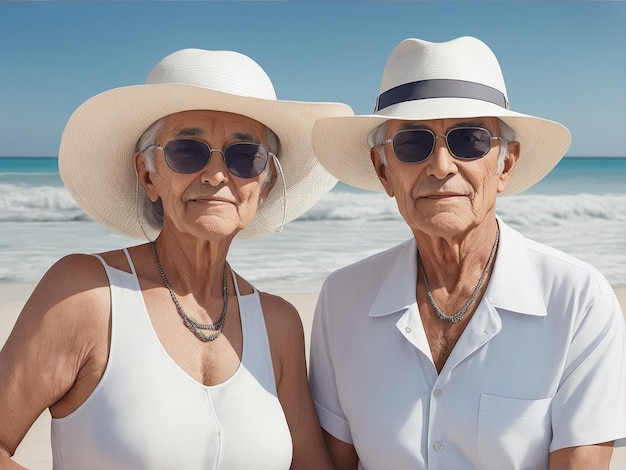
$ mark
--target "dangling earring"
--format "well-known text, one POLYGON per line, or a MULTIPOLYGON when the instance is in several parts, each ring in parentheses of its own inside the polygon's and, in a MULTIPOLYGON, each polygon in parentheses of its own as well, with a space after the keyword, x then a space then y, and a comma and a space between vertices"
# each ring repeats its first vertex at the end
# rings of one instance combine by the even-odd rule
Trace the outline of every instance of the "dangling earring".
POLYGON ((276 155, 272 154, 273 159, 275 163, 282 182, 283 202, 283 213, 282 220, 280 226, 276 230, 277 233, 281 232, 285 224, 286 218, 287 197, 285 180, 283 172, 282 167, 276 155))
POLYGON ((149 243, 154 243, 156 239, 154 240, 149 237, 142 221, 142 217, 139 204, 139 183, 138 174, 135 166, 135 173, 136 177, 135 186, 135 200, 136 216, 141 230, 144 236, 149 243))

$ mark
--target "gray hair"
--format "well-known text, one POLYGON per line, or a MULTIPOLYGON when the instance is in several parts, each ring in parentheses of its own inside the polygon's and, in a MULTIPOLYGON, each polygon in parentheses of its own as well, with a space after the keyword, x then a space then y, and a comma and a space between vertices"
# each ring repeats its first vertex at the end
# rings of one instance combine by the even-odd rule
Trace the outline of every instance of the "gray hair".
POLYGON ((509 155, 508 150, 508 145, 515 140, 515 133, 513 129, 503 121, 498 118, 500 130, 500 152, 498 158, 498 165, 496 174, 498 175, 502 172, 504 168, 504 164, 509 155))
MULTIPOLYGON (((157 137, 164 127, 166 116, 156 121, 147 128, 137 141, 135 148, 135 152, 143 154, 146 160, 146 167, 149 172, 156 172, 155 155, 155 151, 157 143, 157 137)), ((160 199, 155 202, 151 201, 144 192, 143 199, 143 207, 141 211, 150 227, 161 230, 163 222, 163 207, 160 199)), ((269 152, 279 158, 281 149, 280 141, 277 135, 268 127, 264 126, 265 132, 266 143, 265 145, 269 152)), ((265 188, 274 181, 277 175, 277 171, 270 162, 270 158, 266 167, 267 175, 263 180, 259 192, 261 195, 265 188)))
POLYGON ((149 126, 140 137, 136 143, 135 152, 143 154, 146 159, 146 166, 148 171, 152 172, 156 171, 156 168, 154 156, 155 148, 157 144, 156 140, 158 135, 164 127, 165 117, 163 117, 149 126))
MULTIPOLYGON (((496 174, 500 174, 504 167, 504 163, 508 156, 508 144, 515 140, 515 134, 512 128, 500 119, 498 119, 500 131, 500 149, 498 157, 498 164, 496 174)), ((385 121, 373 129, 368 136, 368 145, 371 147, 380 147, 379 151, 381 156, 381 160, 384 166, 387 166, 387 159, 385 151, 385 146, 380 144, 385 140, 388 121, 385 121)))

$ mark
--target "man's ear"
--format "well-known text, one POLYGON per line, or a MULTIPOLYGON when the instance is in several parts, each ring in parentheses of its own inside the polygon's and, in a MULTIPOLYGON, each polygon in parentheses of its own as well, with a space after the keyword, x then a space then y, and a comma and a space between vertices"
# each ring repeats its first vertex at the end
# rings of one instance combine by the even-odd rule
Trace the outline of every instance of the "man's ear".
POLYGON ((374 166, 377 175, 386 192, 389 197, 393 197, 394 195, 393 189, 390 183, 387 178, 386 172, 387 168, 383 162, 381 153, 377 147, 372 147, 370 151, 370 155, 372 163, 374 166))
POLYGON ((159 196, 154 185, 152 181, 152 176, 150 172, 147 167, 146 157, 144 155, 137 152, 134 156, 135 162, 135 169, 137 176, 139 184, 143 187, 151 201, 155 202, 159 200, 159 196))
POLYGON ((520 154, 520 143, 516 141, 513 141, 508 144, 508 154, 506 159, 505 159, 503 168, 499 176, 498 186, 497 189, 499 193, 503 192, 506 188, 509 182, 512 175, 520 154))

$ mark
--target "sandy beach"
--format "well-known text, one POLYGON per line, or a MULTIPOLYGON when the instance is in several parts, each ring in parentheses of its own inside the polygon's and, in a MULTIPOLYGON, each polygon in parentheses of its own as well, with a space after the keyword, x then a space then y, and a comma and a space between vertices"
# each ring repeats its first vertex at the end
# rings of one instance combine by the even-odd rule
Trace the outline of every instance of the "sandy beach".
MULTIPOLYGON (((52 462, 50 446, 50 414, 46 411, 39 418, 25 437, 18 449, 14 457, 17 462, 26 467, 33 470, 51 470, 52 462)), ((17 284, 0 284, 0 345, 3 345, 11 331, 16 319, 26 300, 34 288, 34 284, 17 284)), ((310 329, 317 298, 317 294, 288 294, 282 295, 297 308, 301 315, 305 331, 307 348, 308 352, 310 329)), ((611 470, 626 469, 626 447, 615 449, 611 463, 611 470)), ((626 286, 615 289, 623 312, 626 312, 626 286)))

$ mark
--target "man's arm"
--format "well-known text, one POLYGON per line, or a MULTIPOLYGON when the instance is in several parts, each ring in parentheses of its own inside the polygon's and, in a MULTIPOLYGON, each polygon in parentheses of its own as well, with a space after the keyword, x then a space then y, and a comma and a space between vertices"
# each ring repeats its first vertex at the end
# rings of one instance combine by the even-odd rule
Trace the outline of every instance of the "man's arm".
POLYGON ((579 305, 571 341, 558 390, 552 400, 551 408, 553 433, 551 447, 550 464, 552 469, 608 469, 614 442, 626 436, 626 381, 624 377, 626 358, 624 319, 619 303, 610 286, 605 281, 598 283, 601 291, 581 293, 582 301, 579 305))
POLYGON ((550 470, 608 470, 613 450, 614 441, 594 445, 573 447, 560 449, 551 453, 549 466, 550 470))

